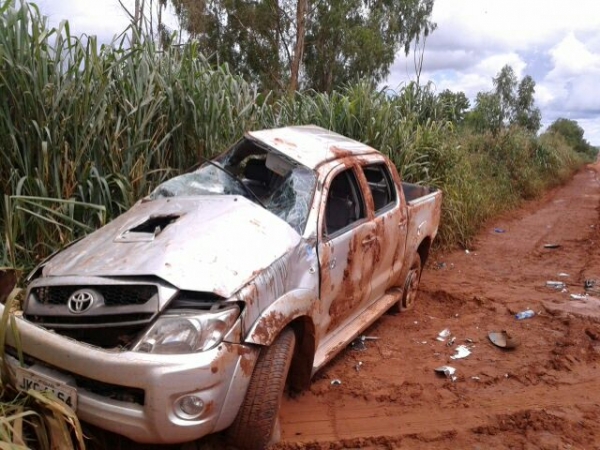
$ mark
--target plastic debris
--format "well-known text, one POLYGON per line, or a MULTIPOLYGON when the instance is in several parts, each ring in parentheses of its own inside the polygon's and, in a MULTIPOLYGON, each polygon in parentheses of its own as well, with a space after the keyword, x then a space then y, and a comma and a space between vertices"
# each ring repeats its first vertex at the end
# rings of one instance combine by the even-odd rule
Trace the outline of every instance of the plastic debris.
POLYGON ((565 283, 560 281, 547 281, 546 284, 546 286, 557 290, 560 290, 565 288, 565 283))
POLYGON ((363 351, 367 349, 367 348, 364 341, 359 339, 355 339, 355 340, 351 342, 350 347, 351 345, 352 350, 359 351, 363 351))
POLYGON ((437 340, 441 342, 444 342, 451 334, 450 330, 447 328, 441 331, 440 331, 436 339, 437 340))
POLYGON ((558 276, 561 277, 569 277, 570 275, 566 273, 562 272, 563 273, 559 273, 558 276))
POLYGON ((490 332, 488 335, 489 340, 495 345, 501 348, 509 349, 513 349, 517 347, 520 343, 518 339, 513 335, 505 330, 498 332, 490 332))
POLYGON ((467 249, 465 249, 465 253, 468 254, 471 252, 467 249))
POLYGON ((549 244, 544 244, 544 248, 549 249, 555 249, 560 247, 560 244, 554 243, 547 243, 549 244))
POLYGON ((361 367, 362 367, 363 363, 364 362, 360 361, 355 365, 355 369, 357 372, 360 371, 361 367))
POLYGON ((472 376, 471 379, 479 381, 480 379, 480 377, 476 376, 472 376))
POLYGON ((450 346, 454 345, 456 339, 457 338, 453 337, 445 344, 450 347, 450 346))
POLYGON ((596 282, 595 280, 591 280, 589 279, 584 281, 584 287, 587 291, 587 289, 591 289, 595 286, 596 282))
POLYGON ((350 346, 351 346, 353 350, 361 351, 366 349, 367 348, 365 342, 367 341, 371 341, 378 340, 381 338, 376 336, 371 336, 361 335, 351 342, 350 346))
POLYGON ((587 299, 587 295, 585 294, 572 294, 570 295, 571 299, 576 300, 585 300, 587 299))
MULTIPOLYGON (((455 374, 456 370, 454 367, 445 365, 446 366, 441 366, 435 369, 434 369, 436 373, 442 374, 449 378, 450 378, 455 374)), ((454 379, 456 378, 455 376, 454 379)))
POLYGON ((466 357, 470 355, 471 354, 471 350, 465 345, 460 345, 455 348, 455 354, 449 358, 454 359, 461 359, 466 357))
POLYGON ((337 379, 333 379, 330 384, 335 386, 340 385, 342 384, 341 380, 337 379))
POLYGON ((515 314, 515 318, 518 320, 521 320, 533 317, 535 314, 536 313, 532 310, 526 310, 515 314))
POLYGON ((505 230, 500 228, 494 228, 494 232, 497 233, 505 233, 505 230))
POLYGON ((378 340, 380 339, 380 337, 374 336, 368 336, 362 335, 358 338, 363 341, 378 340))

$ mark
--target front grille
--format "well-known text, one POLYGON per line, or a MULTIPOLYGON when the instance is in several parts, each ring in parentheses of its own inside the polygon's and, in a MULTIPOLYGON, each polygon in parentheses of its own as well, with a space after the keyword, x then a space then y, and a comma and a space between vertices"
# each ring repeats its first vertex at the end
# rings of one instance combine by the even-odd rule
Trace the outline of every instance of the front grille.
POLYGON ((157 293, 157 287, 153 285, 94 285, 90 286, 45 286, 32 289, 40 303, 48 305, 65 305, 72 294, 76 291, 82 289, 92 289, 100 293, 104 299, 104 304, 107 306, 140 305, 146 303, 157 293))
POLYGON ((151 323, 158 313, 159 307, 159 296, 158 285, 150 284, 128 284, 83 284, 36 286, 32 288, 24 310, 24 318, 59 334, 73 338, 89 344, 105 348, 113 348, 126 346, 151 323), (69 299, 78 290, 94 291, 96 299, 88 310, 78 314, 70 308, 69 299))

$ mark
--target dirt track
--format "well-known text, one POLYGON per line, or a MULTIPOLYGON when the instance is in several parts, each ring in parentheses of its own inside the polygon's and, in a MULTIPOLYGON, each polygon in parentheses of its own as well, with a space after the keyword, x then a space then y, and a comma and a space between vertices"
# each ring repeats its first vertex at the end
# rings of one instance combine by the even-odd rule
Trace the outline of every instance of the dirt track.
POLYGON ((282 440, 277 449, 397 448, 418 449, 600 449, 600 303, 570 299, 570 294, 584 294, 584 280, 597 280, 600 289, 600 163, 578 173, 570 183, 547 194, 544 198, 489 224, 469 250, 433 256, 424 272, 420 297, 414 310, 395 316, 384 316, 366 334, 380 339, 366 342, 365 350, 347 349, 317 375, 310 389, 296 398, 285 400, 281 419, 282 440), (521 341, 515 350, 500 349, 487 340, 488 331, 508 330, 521 341), (433 369, 443 365, 456 367, 456 381, 437 375, 433 369), (452 347, 436 340, 437 333, 448 327, 456 340, 452 347), (473 352, 464 359, 450 360, 458 344, 467 344, 473 352), (515 320, 514 313, 533 308, 537 316, 524 320, 515 320), (566 282, 566 293, 545 286, 548 280, 566 282), (547 249, 544 244, 560 244, 556 249, 547 249), (331 385, 333 379, 341 379, 342 385, 331 385))

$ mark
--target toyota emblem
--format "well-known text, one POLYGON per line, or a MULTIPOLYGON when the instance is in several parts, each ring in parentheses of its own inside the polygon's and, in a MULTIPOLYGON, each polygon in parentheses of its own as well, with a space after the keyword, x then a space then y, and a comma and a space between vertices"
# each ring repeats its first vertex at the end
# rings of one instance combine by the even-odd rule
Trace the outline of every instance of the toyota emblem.
POLYGON ((75 292, 69 297, 67 304, 68 308, 71 313, 78 314, 83 313, 91 308, 94 302, 96 296, 93 291, 83 289, 75 292))

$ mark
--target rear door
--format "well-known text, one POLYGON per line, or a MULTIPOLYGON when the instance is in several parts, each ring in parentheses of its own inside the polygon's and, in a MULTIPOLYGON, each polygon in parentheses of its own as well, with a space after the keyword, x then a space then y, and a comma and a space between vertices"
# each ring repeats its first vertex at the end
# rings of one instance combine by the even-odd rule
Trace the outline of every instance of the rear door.
POLYGON ((369 207, 372 208, 373 222, 375 229, 375 242, 373 243, 374 263, 369 302, 375 301, 385 294, 388 289, 402 284, 399 278, 404 257, 406 242, 407 213, 401 202, 401 197, 388 166, 384 160, 375 162, 362 165, 361 169, 365 178, 372 201, 367 202, 369 207))

